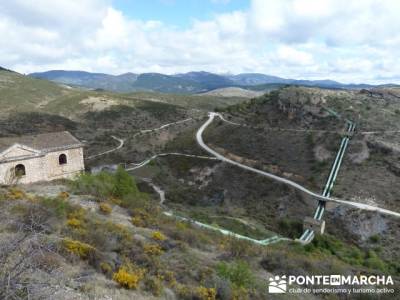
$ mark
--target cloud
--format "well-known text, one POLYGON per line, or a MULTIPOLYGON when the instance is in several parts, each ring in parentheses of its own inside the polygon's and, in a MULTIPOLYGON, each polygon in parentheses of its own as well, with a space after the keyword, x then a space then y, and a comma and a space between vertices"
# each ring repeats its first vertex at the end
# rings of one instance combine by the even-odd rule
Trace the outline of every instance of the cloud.
POLYGON ((400 2, 393 0, 281 0, 253 0, 247 9, 220 14, 216 14, 207 20, 194 20, 188 28, 180 29, 156 20, 138 20, 130 18, 111 4, 108 0, 55 1, 47 0, 17 0, 0 2, 0 35, 5 42, 0 49, 0 65, 24 72, 40 71, 50 69, 81 69, 91 71, 115 73, 132 72, 158 72, 171 73, 201 70, 216 72, 258 72, 294 78, 330 78, 346 82, 361 81, 367 82, 400 81, 400 66, 397 62, 400 46, 400 38, 397 31, 400 26, 400 19, 396 16, 400 8, 400 2))

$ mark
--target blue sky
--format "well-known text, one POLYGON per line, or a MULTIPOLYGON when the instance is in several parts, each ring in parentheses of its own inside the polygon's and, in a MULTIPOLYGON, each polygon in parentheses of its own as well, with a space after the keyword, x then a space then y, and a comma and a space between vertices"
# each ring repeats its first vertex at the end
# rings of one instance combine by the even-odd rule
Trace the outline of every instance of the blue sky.
POLYGON ((59 69, 111 73, 109 74, 156 72, 170 74, 194 71, 206 71, 218 73, 232 73, 255 72, 296 79, 330 79, 348 83, 400 83, 400 36, 398 30, 400 26, 400 0, 202 0, 156 0, 150 1, 122 0, 15 0, 11 1, 0 1, 0 35, 5 42, 0 48, 0 65, 24 73, 59 69))
POLYGON ((239 10, 244 10, 248 8, 250 4, 250 2, 246 0, 234 0, 230 1, 224 0, 185 0, 155 0, 151 1, 129 0, 113 0, 113 6, 118 9, 119 9, 127 16, 134 19, 138 19, 146 21, 153 20, 158 20, 164 23, 179 27, 180 28, 189 28, 194 19, 201 20, 211 19, 214 15, 239 10))

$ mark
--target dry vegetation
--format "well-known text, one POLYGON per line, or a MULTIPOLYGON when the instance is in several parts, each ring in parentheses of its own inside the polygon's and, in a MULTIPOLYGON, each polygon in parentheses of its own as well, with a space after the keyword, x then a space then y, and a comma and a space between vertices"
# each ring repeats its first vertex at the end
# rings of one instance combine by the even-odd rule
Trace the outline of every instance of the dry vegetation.
POLYGON ((253 244, 194 227, 189 223, 177 221, 163 215, 156 201, 139 190, 131 177, 121 169, 115 174, 84 175, 70 185, 67 198, 65 192, 54 198, 38 197, 17 187, 2 189, 0 203, 2 215, 0 225, 3 230, 0 237, 3 242, 0 260, 0 289, 2 298, 11 297, 29 298, 50 297, 54 292, 67 298, 77 294, 83 297, 93 297, 109 295, 121 299, 128 299, 134 295, 161 297, 172 294, 179 299, 265 299, 267 274, 289 273, 304 274, 315 272, 330 274, 333 270, 346 273, 353 272, 374 273, 389 272, 394 275, 400 274, 400 266, 394 262, 382 260, 374 249, 365 251, 355 246, 349 247, 330 236, 318 238, 310 245, 304 248, 298 245, 282 243, 265 248, 253 244), (119 223, 114 209, 106 215, 101 211, 89 211, 82 206, 72 204, 72 200, 90 193, 93 201, 107 199, 134 219, 140 217, 140 223, 126 224, 119 223), (100 194, 94 187, 106 183, 110 183, 100 194), (68 286, 74 286, 73 291, 69 290, 68 286))

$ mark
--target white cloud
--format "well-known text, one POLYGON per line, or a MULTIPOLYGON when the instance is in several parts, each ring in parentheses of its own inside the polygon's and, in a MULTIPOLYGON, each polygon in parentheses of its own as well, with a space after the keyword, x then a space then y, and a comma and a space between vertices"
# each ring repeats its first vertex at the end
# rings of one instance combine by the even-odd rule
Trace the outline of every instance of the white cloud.
POLYGON ((278 59, 285 62, 290 65, 302 65, 300 66, 310 65, 314 63, 313 57, 311 54, 304 51, 301 51, 291 47, 284 45, 285 46, 280 46, 277 51, 277 59, 278 59))
POLYGON ((128 72, 157 72, 172 73, 199 70, 218 72, 262 72, 275 75, 298 78, 330 78, 347 82, 360 81, 373 82, 390 80, 400 82, 400 65, 397 61, 400 53, 400 39, 398 33, 400 19, 397 15, 400 10, 400 2, 395 0, 278 0, 253 0, 249 8, 245 10, 215 15, 207 21, 194 20, 189 28, 179 29, 156 20, 144 21, 132 19, 113 7, 110 0, 57 0, 16 0, 0 2, 0 35, 4 41, 0 50, 0 65, 26 72, 39 71, 49 69, 82 69, 90 71, 117 73, 128 72))

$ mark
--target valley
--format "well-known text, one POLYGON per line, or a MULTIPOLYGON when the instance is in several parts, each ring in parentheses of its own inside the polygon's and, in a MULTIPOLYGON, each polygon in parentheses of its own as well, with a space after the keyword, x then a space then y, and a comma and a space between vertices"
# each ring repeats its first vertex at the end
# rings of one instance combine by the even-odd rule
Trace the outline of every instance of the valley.
MULTIPOLYGON (((31 210, 39 211, 47 227, 48 248, 57 249, 54 260, 63 267, 58 294, 68 297, 95 297, 105 293, 124 300, 133 297, 158 297, 154 285, 175 299, 200 299, 200 293, 217 293, 221 299, 230 299, 233 293, 240 299, 267 299, 262 281, 269 275, 287 273, 310 274, 316 270, 324 274, 333 271, 354 274, 361 272, 369 274, 390 272, 396 280, 400 277, 399 250, 397 241, 400 237, 400 196, 397 187, 399 181, 400 137, 399 133, 400 90, 395 87, 379 87, 355 90, 318 88, 305 86, 284 86, 252 96, 240 94, 226 96, 218 93, 179 95, 154 92, 131 92, 123 94, 100 90, 86 90, 33 78, 0 69, 0 135, 6 137, 68 130, 85 144, 85 163, 88 174, 74 182, 55 182, 0 188, 3 220, 0 225, 12 236, 17 229, 6 224, 29 224, 31 210), (127 260, 136 264, 131 272, 146 268, 145 285, 136 291, 119 289, 112 277, 127 260), (302 243, 295 241, 302 235, 304 217, 313 217, 318 204, 323 202, 326 232, 302 243), (115 196, 108 185, 120 171, 116 171, 118 165, 124 167, 134 182, 128 194, 115 196), (58 238, 68 238, 96 249, 89 259, 67 251, 65 257, 58 257, 65 249, 56 242, 58 238), (330 195, 323 193, 339 148, 346 134, 350 137, 330 195), (251 273, 252 283, 237 283, 222 271, 221 263, 227 268, 240 268, 251 273), (67 280, 66 269, 78 278, 84 272, 89 273, 87 283, 76 279, 67 280), (105 203, 113 209, 109 215, 102 213, 100 205, 105 203), (350 128, 345 120, 352 120, 356 125, 354 133, 345 133, 350 128), (165 239, 154 238, 154 232, 161 232, 165 239), (169 272, 174 274, 174 284, 167 280, 169 272), (68 193, 66 199, 60 199, 62 191, 68 193), (110 267, 104 270, 100 263, 107 263, 110 267), (100 238, 104 233, 109 238, 107 242, 100 238), (72 219, 78 220, 80 225, 73 225, 72 219), (60 208, 59 218, 54 217, 60 208)), ((5 235, 1 235, 4 247, 8 247, 5 235)), ((44 269, 41 276, 49 276, 44 269)))

